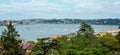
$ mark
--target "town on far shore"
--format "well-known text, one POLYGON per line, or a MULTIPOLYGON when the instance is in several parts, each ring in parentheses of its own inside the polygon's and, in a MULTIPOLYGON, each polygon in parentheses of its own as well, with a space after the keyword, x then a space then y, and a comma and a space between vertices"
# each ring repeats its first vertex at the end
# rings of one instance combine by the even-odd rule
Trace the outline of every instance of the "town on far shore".
MULTIPOLYGON (((119 25, 120 23, 120 19, 118 18, 112 19, 114 18, 109 18, 105 19, 31 19, 17 20, 11 20, 13 21, 13 25, 23 25, 36 24, 79 24, 80 22, 84 22, 95 25, 119 25)), ((0 20, 0 26, 6 26, 9 20, 0 20)))

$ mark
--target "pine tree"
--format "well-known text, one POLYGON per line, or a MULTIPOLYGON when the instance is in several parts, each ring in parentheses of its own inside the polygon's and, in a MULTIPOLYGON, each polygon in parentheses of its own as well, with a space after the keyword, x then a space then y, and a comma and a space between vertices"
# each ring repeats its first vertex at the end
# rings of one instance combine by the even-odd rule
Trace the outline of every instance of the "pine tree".
POLYGON ((21 46, 20 48, 21 39, 20 41, 19 36, 20 36, 12 24, 12 21, 9 21, 9 24, 7 25, 7 29, 3 31, 1 36, 0 39, 0 45, 1 45, 3 49, 2 48, 2 53, 0 53, 2 55, 23 55, 22 50, 21 46))
POLYGON ((94 31, 94 30, 91 25, 88 24, 84 22, 82 22, 80 27, 78 31, 77 30, 77 35, 82 35, 80 34, 86 35, 90 35, 88 36, 93 35, 94 31))

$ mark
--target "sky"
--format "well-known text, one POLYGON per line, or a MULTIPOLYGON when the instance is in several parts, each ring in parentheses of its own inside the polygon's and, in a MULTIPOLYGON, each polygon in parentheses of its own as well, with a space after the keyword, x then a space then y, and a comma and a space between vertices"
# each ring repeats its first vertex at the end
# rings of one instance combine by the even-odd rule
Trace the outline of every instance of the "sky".
POLYGON ((26 19, 42 18, 47 19, 51 19, 56 18, 54 19, 69 18, 74 18, 89 19, 105 18, 120 18, 120 0, 0 0, 0 20, 9 20, 7 19, 11 20, 26 19))

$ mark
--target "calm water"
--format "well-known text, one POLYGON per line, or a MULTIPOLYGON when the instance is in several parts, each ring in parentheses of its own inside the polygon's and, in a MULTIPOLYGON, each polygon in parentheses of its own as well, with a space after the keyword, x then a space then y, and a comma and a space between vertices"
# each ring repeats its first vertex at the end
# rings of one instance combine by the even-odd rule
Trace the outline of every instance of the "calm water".
MULTIPOLYGON (((79 26, 79 24, 36 24, 32 25, 21 25, 15 26, 17 31, 19 31, 20 37, 21 39, 28 40, 36 40, 38 38, 42 38, 51 36, 56 35, 62 35, 72 33, 78 30, 79 26)), ((107 30, 111 30, 116 29, 119 27, 116 25, 92 25, 92 26, 96 32, 107 30)), ((0 34, 1 36, 1 32, 7 27, 5 26, 0 26, 0 34)))

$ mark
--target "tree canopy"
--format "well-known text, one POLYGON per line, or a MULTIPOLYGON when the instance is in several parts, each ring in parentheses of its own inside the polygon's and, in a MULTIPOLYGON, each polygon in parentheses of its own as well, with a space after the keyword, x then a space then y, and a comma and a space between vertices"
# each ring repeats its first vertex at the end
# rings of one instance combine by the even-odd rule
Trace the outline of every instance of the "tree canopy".
POLYGON ((0 54, 5 55, 22 55, 23 53, 22 54, 22 49, 20 45, 21 44, 21 40, 19 38, 20 35, 18 33, 15 29, 13 25, 12 26, 12 21, 9 21, 9 24, 7 25, 7 29, 3 31, 1 36, 0 39, 0 45, 1 45, 3 49, 2 48, 2 53, 0 53, 0 54))

